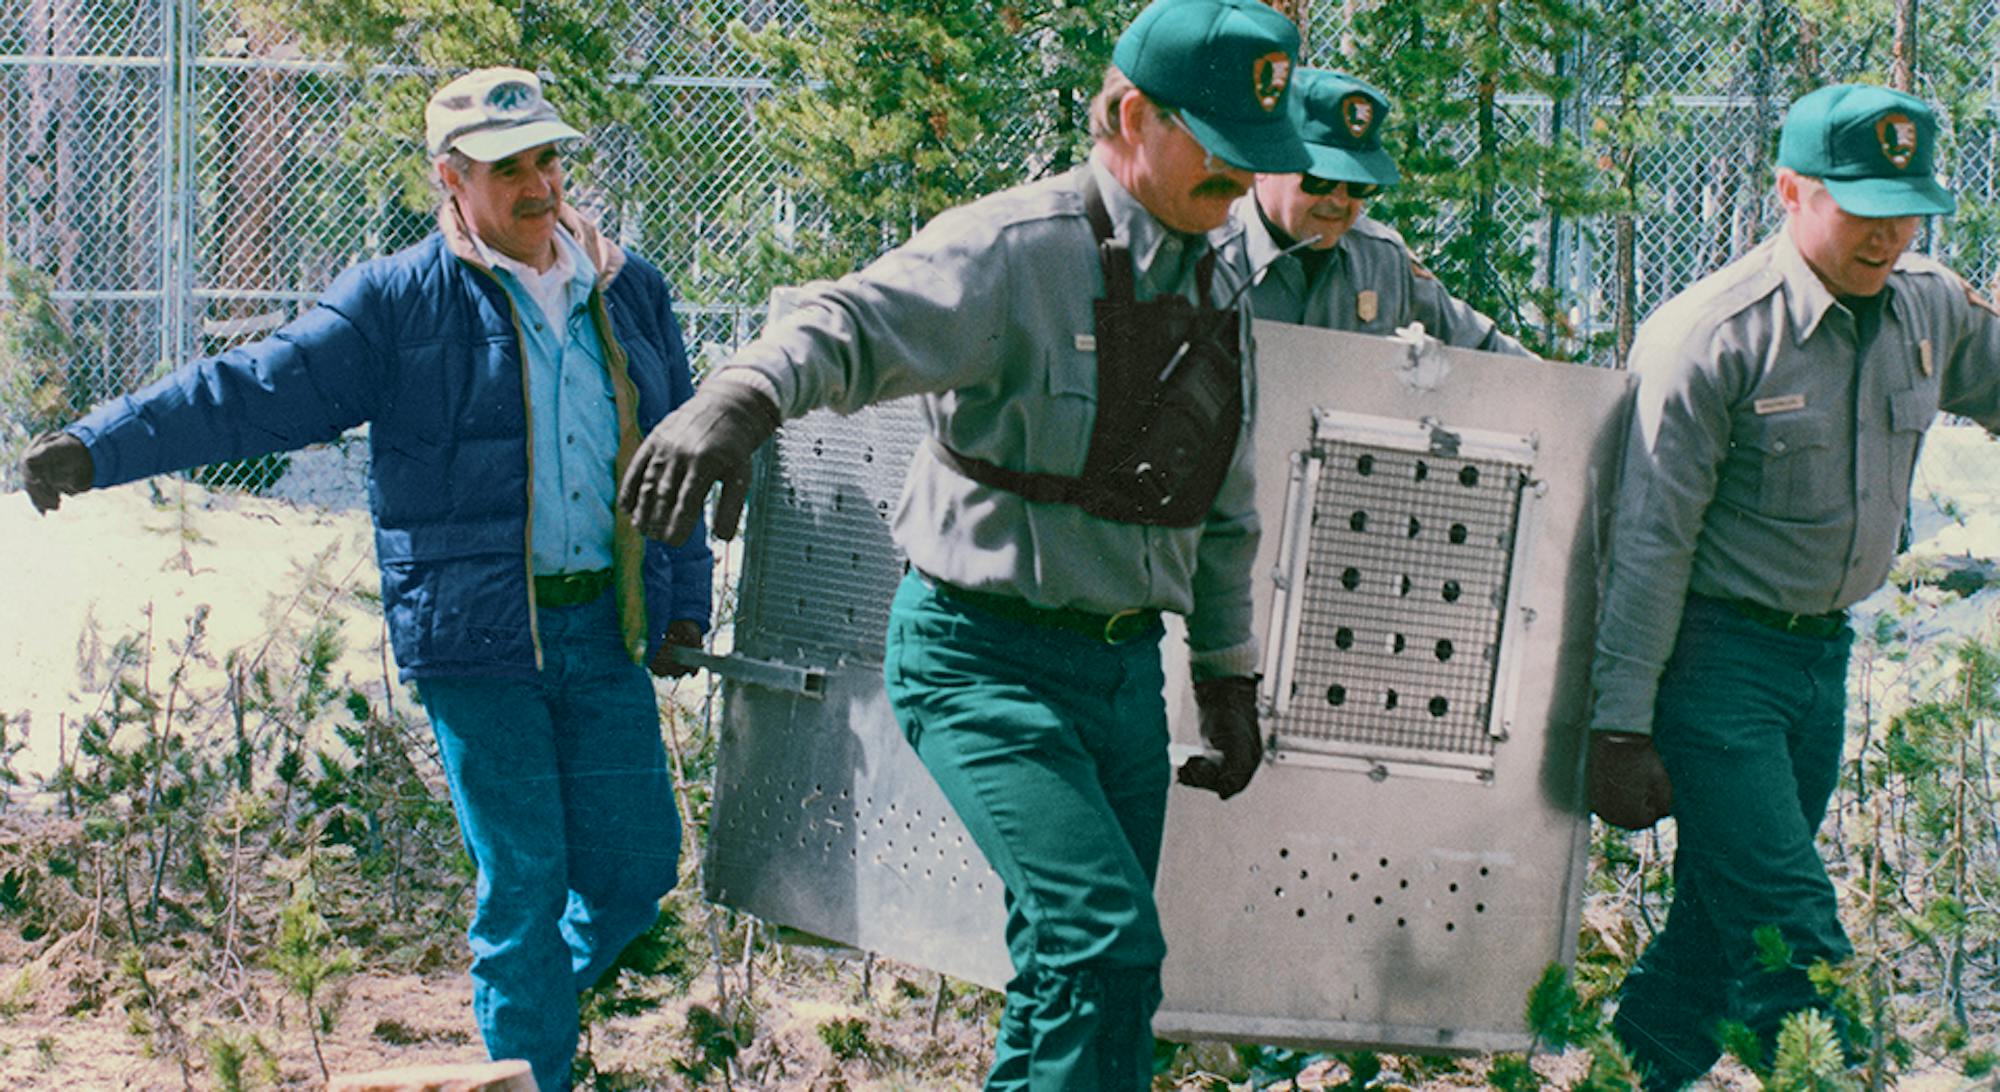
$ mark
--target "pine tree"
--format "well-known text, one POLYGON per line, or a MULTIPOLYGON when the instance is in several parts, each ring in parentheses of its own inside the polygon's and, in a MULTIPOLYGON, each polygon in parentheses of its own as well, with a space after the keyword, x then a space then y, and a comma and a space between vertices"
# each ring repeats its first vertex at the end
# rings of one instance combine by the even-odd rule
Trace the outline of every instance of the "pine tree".
POLYGON ((752 248, 742 254, 706 254, 704 261, 737 280, 753 298, 773 285, 846 273, 893 247, 942 210, 1016 183, 1060 171, 1080 161, 1087 144, 1085 110, 1108 62, 1115 34, 1141 6, 1132 0, 1077 6, 1046 0, 896 0, 862 7, 839 0, 807 0, 811 30, 731 28, 735 41, 769 68, 778 90, 755 107, 761 138, 785 171, 776 192, 748 192, 736 210, 746 222, 759 225, 752 248))

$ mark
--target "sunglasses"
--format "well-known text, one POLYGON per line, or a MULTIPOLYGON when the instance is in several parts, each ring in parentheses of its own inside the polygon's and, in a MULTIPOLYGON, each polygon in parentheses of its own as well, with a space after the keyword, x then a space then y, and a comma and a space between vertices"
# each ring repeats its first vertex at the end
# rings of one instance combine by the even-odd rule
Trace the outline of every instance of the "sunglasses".
POLYGON ((1301 175, 1300 188, 1306 194, 1312 196, 1328 196, 1344 185, 1348 197, 1355 199, 1364 199, 1372 197, 1381 192, 1383 188, 1380 184, 1326 179, 1309 174, 1301 175))

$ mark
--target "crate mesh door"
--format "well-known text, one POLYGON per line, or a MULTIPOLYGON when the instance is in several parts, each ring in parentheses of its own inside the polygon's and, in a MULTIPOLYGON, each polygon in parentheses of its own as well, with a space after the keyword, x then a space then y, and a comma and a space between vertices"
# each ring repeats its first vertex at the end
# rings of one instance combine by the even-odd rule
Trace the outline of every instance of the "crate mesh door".
POLYGON ((1281 759, 1339 764, 1395 762, 1425 769, 1491 774, 1493 751, 1503 735, 1494 714, 1502 680, 1501 638, 1534 448, 1532 438, 1450 432, 1428 424, 1322 411, 1316 415, 1313 445, 1295 458, 1280 565, 1285 591, 1266 669, 1266 704, 1281 759))

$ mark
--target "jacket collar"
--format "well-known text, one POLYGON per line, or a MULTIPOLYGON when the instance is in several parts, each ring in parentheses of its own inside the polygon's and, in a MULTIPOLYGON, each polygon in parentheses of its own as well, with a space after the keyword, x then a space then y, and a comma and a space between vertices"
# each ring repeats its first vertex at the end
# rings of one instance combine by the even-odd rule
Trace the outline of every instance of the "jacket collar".
MULTIPOLYGON (((587 218, 565 202, 557 210, 558 221, 579 245, 597 271, 596 288, 601 291, 607 288, 625 263, 624 251, 597 231, 587 218)), ((456 257, 483 270, 492 268, 480 255, 471 230, 454 200, 448 194, 438 207, 438 228, 447 246, 456 257)))

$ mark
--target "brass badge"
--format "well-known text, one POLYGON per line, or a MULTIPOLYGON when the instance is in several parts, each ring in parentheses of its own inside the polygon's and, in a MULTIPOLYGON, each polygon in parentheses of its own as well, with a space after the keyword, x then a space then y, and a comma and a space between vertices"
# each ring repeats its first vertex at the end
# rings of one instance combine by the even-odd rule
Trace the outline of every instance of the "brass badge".
POLYGON ((1902 113, 1892 112, 1882 116, 1876 123, 1875 131, 1882 154, 1898 170, 1907 168, 1917 150, 1918 140, 1918 130, 1915 122, 1902 113))
POLYGON ((1281 50, 1258 57, 1253 64, 1253 91, 1263 111, 1269 112, 1275 109, 1288 83, 1292 64, 1291 58, 1281 50))
POLYGON ((1379 311, 1379 301, 1377 292, 1373 290, 1360 290, 1356 298, 1356 311, 1358 320, 1365 323, 1375 321, 1379 311))

